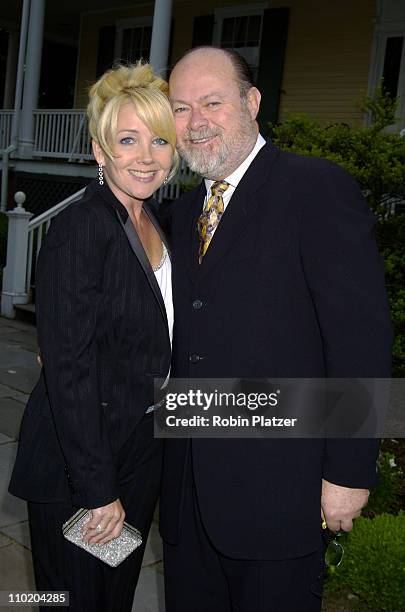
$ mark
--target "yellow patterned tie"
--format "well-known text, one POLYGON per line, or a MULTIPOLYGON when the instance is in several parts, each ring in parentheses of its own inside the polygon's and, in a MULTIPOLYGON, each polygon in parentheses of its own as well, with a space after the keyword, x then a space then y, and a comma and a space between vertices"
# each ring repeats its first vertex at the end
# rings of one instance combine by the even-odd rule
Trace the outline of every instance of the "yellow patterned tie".
POLYGON ((199 263, 201 264, 203 258, 207 251, 215 230, 218 225, 224 211, 223 195, 229 186, 229 184, 225 181, 215 181, 211 187, 211 195, 208 199, 198 220, 198 230, 200 238, 199 259, 199 263))

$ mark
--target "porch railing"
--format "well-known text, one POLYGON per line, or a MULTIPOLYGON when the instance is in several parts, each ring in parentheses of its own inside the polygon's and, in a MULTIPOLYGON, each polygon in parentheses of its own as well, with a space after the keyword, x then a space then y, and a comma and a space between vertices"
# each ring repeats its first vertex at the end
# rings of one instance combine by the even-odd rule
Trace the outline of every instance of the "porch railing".
POLYGON ((28 241, 26 265, 26 276, 25 293, 30 297, 30 288, 33 281, 33 273, 40 249, 42 245, 42 241, 46 234, 50 226, 51 220, 59 213, 71 204, 79 199, 83 194, 86 188, 84 188, 62 201, 29 222, 28 229, 28 241))
MULTIPOLYGON (((32 214, 27 212, 23 207, 25 196, 21 191, 14 197, 18 207, 6 214, 9 218, 7 252, 7 264, 3 272, 3 281, 1 301, 1 314, 12 319, 15 315, 14 306, 18 304, 25 304, 31 301, 31 288, 35 283, 35 265, 44 238, 54 217, 71 204, 81 198, 85 190, 83 188, 33 219, 32 214)), ((177 178, 173 182, 161 187, 155 196, 160 203, 165 199, 176 199, 180 193, 180 182, 184 184, 194 180, 195 176, 183 162, 177 178)))
MULTIPOLYGON (((61 159, 81 161, 92 159, 92 155, 89 132, 88 134, 86 115, 84 110, 34 110, 34 156, 39 157, 57 158, 61 159)), ((11 131, 14 111, 10 110, 0 110, 0 152, 5 150, 11 143, 11 131)))
POLYGON ((85 113, 83 110, 36 110, 34 113, 35 137, 34 142, 34 154, 37 156, 58 158, 72 160, 91 160, 92 154, 85 113))
MULTIPOLYGON (((30 295, 30 287, 33 281, 33 273, 35 266, 43 240, 50 226, 51 221, 54 217, 71 204, 81 198, 85 190, 85 187, 43 213, 29 222, 28 230, 27 267, 25 292, 30 295)), ((180 195, 180 186, 176 181, 163 186, 159 189, 155 196, 159 203, 166 199, 174 200, 180 195)), ((182 177, 182 181, 193 176, 187 166, 181 169, 182 177)))

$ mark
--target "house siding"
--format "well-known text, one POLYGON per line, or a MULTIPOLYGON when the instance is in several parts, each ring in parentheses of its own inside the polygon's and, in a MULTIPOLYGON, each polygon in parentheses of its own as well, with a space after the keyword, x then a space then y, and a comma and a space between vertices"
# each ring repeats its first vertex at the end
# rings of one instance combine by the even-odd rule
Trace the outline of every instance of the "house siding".
POLYGON ((101 28, 115 24, 117 20, 124 19, 129 19, 153 15, 153 3, 139 5, 135 8, 115 9, 108 11, 83 13, 81 20, 80 47, 80 55, 78 63, 75 98, 75 108, 86 108, 88 100, 88 88, 96 80, 99 37, 99 32, 101 28))
POLYGON ((346 122, 350 124, 362 123, 361 100, 367 92, 376 6, 375 0, 339 0, 339 2, 320 0, 296 0, 283 4, 290 7, 290 20, 282 86, 282 90, 279 120, 284 120, 290 113, 307 113, 314 118, 327 122, 346 122))
MULTIPOLYGON (((299 0, 273 0, 267 3, 269 8, 290 7, 290 17, 280 101, 279 119, 284 120, 290 113, 306 113, 325 122, 345 122, 356 125, 362 121, 360 103, 367 91, 376 8, 376 0, 299 0)), ((87 102, 87 89, 96 77, 97 64, 98 36, 100 28, 113 24, 119 19, 149 16, 153 15, 153 2, 132 8, 83 14, 75 102, 75 107, 84 108, 87 102)), ((183 53, 192 46, 193 26, 194 17, 213 14, 217 8, 261 3, 247 0, 222 0, 219 5, 218 0, 175 1, 173 5, 173 30, 172 51, 169 63, 171 67, 183 53)))

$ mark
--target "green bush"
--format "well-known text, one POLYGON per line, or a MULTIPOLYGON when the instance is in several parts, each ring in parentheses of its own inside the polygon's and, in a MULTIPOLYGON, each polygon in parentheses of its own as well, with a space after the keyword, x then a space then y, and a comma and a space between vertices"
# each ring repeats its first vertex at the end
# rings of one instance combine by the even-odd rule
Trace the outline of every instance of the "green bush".
POLYGON ((300 114, 293 115, 283 123, 275 126, 269 123, 273 136, 273 142, 282 149, 309 156, 321 157, 335 162, 342 166, 355 177, 372 209, 378 213, 384 213, 383 201, 391 197, 405 198, 405 138, 395 133, 387 133, 384 129, 392 123, 397 103, 379 89, 373 98, 366 98, 363 104, 364 109, 371 114, 372 124, 352 129, 348 124, 337 124, 323 125, 306 115, 300 114))
POLYGON ((380 453, 378 462, 379 474, 379 484, 371 491, 368 503, 365 512, 368 516, 372 516, 383 513, 397 514, 401 508, 401 492, 403 473, 401 469, 395 464, 395 454, 388 452, 380 453))
POLYGON ((405 214, 401 214, 385 219, 380 220, 377 226, 377 239, 381 255, 384 259, 386 282, 392 320, 395 333, 395 338, 393 350, 393 371, 395 376, 401 377, 405 377, 405 214))
POLYGON ((405 514, 401 513, 396 516, 385 514, 380 515, 372 519, 361 517, 356 520, 353 530, 345 540, 344 546, 345 552, 341 565, 333 571, 329 577, 325 586, 326 592, 339 591, 343 589, 350 589, 363 602, 367 604, 369 610, 375 612, 400 612, 405 610, 405 514))

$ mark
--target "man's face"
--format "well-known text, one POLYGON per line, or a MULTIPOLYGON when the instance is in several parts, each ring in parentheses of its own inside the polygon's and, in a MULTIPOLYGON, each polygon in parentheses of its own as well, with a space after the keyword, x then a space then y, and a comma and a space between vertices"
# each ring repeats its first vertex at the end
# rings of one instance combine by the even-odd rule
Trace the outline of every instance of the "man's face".
POLYGON ((219 51, 210 50, 197 52, 187 57, 178 64, 173 71, 170 80, 170 93, 176 126, 178 150, 192 170, 212 180, 216 180, 227 177, 243 162, 254 146, 257 136, 257 126, 255 121, 260 97, 259 93, 254 87, 249 91, 247 102, 242 101, 234 68, 229 58, 219 51))

